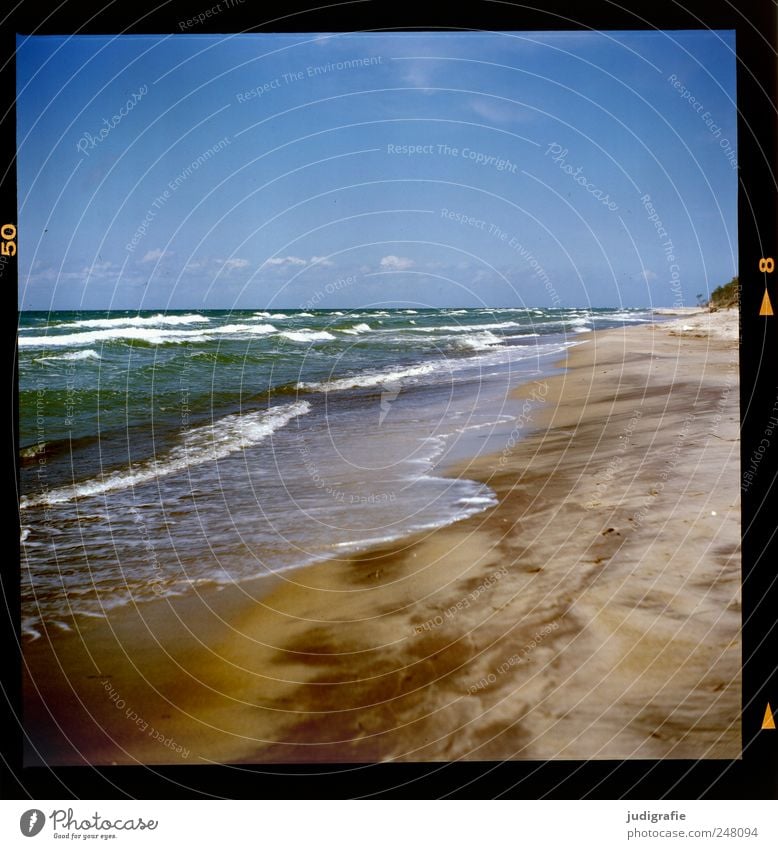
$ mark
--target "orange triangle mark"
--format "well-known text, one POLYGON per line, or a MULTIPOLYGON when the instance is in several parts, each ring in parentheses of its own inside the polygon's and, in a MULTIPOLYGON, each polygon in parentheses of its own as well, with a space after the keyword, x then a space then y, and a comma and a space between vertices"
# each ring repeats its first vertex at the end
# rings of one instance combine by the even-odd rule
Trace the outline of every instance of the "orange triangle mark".
POLYGON ((764 718, 761 726, 762 730, 771 729, 775 730, 776 728, 775 722, 771 708, 768 701, 766 708, 764 718))
POLYGON ((774 316, 772 305, 766 288, 764 295, 761 305, 759 313, 760 316, 774 316))

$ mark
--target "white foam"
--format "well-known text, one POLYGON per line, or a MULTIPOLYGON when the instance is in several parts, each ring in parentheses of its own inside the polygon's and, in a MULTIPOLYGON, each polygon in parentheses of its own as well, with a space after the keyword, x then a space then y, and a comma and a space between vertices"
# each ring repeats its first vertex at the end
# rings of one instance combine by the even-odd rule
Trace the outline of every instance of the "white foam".
POLYGON ((88 319, 56 325, 56 327, 91 328, 109 328, 125 326, 132 327, 159 326, 174 326, 210 322, 209 318, 199 314, 173 315, 156 314, 152 316, 120 317, 105 319, 88 319))
POLYGON ((431 373, 437 369, 436 364, 425 364, 402 369, 367 372, 330 381, 307 383, 298 383, 296 388, 327 392, 358 388, 368 388, 385 384, 391 384, 404 379, 413 378, 431 373))
MULTIPOLYGON (((485 345, 482 351, 469 357, 442 358, 422 364, 396 369, 389 368, 379 371, 369 371, 328 381, 312 382, 300 382, 295 385, 298 390, 309 390, 326 392, 360 388, 368 388, 400 382, 407 380, 415 382, 415 379, 433 373, 443 373, 453 376, 454 372, 482 369, 488 366, 532 359, 566 350, 566 348, 579 343, 569 342, 512 346, 505 346, 501 344, 504 340, 495 336, 496 343, 485 345)), ((452 337, 458 342, 463 337, 452 337)))
POLYGON ((487 350, 497 345, 501 345, 503 341, 502 339, 489 331, 485 331, 482 333, 478 333, 461 337, 456 337, 455 343, 457 347, 473 350, 487 350))
POLYGON ((136 340, 154 344, 210 341, 211 337, 206 334, 201 330, 167 330, 148 328, 134 328, 128 327, 92 331, 74 334, 35 336, 19 336, 18 343, 20 348, 73 347, 92 344, 99 342, 105 343, 123 340, 136 340))
POLYGON ((43 504, 55 504, 121 490, 151 482, 159 477, 180 472, 195 465, 215 461, 244 450, 262 441, 297 417, 309 413, 309 402, 299 401, 252 413, 229 415, 208 425, 192 428, 184 434, 183 444, 174 448, 166 455, 136 464, 132 468, 115 472, 29 498, 22 497, 19 504, 22 509, 43 504))
POLYGON ((254 317, 267 318, 271 318, 279 320, 286 319, 290 316, 280 312, 257 311, 259 312, 252 313, 254 317))
MULTIPOLYGON (((465 332, 467 333, 480 331, 511 328, 525 326, 517 322, 499 322, 501 323, 458 325, 437 326, 433 327, 415 328, 416 331, 430 333, 441 332, 465 332)), ((412 329, 408 328, 409 332, 412 329)))
POLYGON ((365 323, 360 323, 355 325, 351 328, 341 329, 339 332, 346 334, 353 335, 358 335, 361 333, 372 331, 369 325, 365 323))
POLYGON ((589 313, 582 314, 572 313, 565 317, 565 322, 570 325, 573 331, 579 333, 585 333, 591 331, 593 328, 589 320, 591 317, 589 313))
POLYGON ((654 320, 643 313, 632 313, 624 311, 625 312, 617 312, 610 314, 593 316, 595 318, 599 318, 603 320, 618 320, 628 322, 635 322, 642 323, 651 322, 654 320))
POLYGON ((324 331, 318 331, 307 329, 282 332, 280 335, 293 341, 300 342, 311 342, 329 340, 337 338, 328 332, 324 331))
POLYGON ((98 360, 101 359, 101 355, 94 350, 90 349, 85 351, 70 352, 65 354, 34 358, 36 362, 55 361, 74 361, 94 359, 98 360))
POLYGON ((41 638, 41 632, 34 626, 39 624, 39 619, 26 619, 21 622, 21 631, 23 635, 29 637, 32 641, 41 638))
POLYGON ((276 332, 277 328, 270 324, 252 325, 240 324, 230 324, 211 331, 214 335, 226 335, 240 333, 246 333, 258 335, 262 335, 276 332))
POLYGON ((456 504, 469 506, 484 505, 494 505, 498 503, 498 499, 495 497, 481 496, 474 496, 470 497, 466 497, 460 498, 456 504))

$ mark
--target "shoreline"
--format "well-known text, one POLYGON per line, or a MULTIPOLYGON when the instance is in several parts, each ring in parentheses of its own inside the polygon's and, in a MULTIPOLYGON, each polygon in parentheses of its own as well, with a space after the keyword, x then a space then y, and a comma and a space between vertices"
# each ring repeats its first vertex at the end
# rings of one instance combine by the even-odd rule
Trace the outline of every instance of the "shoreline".
MULTIPOLYGON (((488 484, 497 494, 499 504, 460 522, 351 556, 315 564, 277 578, 268 593, 265 579, 112 611, 109 619, 75 623, 72 634, 53 629, 55 650, 44 637, 25 644, 25 699, 27 728, 49 763, 362 762, 385 760, 453 760, 740 757, 738 347, 730 338, 737 311, 587 334, 568 352, 565 372, 538 381, 536 403, 529 403, 514 446, 499 454, 457 464, 456 474, 488 484), (55 704, 69 744, 49 717, 44 703, 55 704)), ((521 386, 514 396, 531 400, 533 383, 521 386)), ((28 748, 29 765, 41 762, 28 748)))

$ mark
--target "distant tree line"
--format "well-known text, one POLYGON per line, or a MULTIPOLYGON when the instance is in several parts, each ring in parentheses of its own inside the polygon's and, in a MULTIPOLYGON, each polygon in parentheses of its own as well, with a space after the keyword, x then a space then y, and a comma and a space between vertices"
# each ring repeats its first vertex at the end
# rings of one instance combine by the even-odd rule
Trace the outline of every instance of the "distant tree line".
MULTIPOLYGON (((718 287, 712 291, 708 305, 711 311, 730 308, 739 306, 739 279, 736 275, 729 282, 718 287)), ((702 297, 703 296, 698 296, 698 300, 702 297)))

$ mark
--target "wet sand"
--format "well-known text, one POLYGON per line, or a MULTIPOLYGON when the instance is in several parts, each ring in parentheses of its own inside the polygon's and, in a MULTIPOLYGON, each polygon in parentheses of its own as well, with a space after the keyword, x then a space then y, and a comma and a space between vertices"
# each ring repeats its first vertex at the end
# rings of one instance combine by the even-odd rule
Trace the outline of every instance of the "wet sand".
POLYGON ((30 736, 27 763, 329 762, 625 758, 731 758, 740 756, 740 558, 737 313, 731 311, 582 336, 560 375, 517 388, 525 402, 511 442, 498 454, 462 465, 451 473, 488 482, 500 498, 497 506, 462 522, 363 554, 298 570, 270 583, 261 581, 115 610, 108 620, 79 620, 71 633, 53 629, 26 645, 25 720, 30 736))

